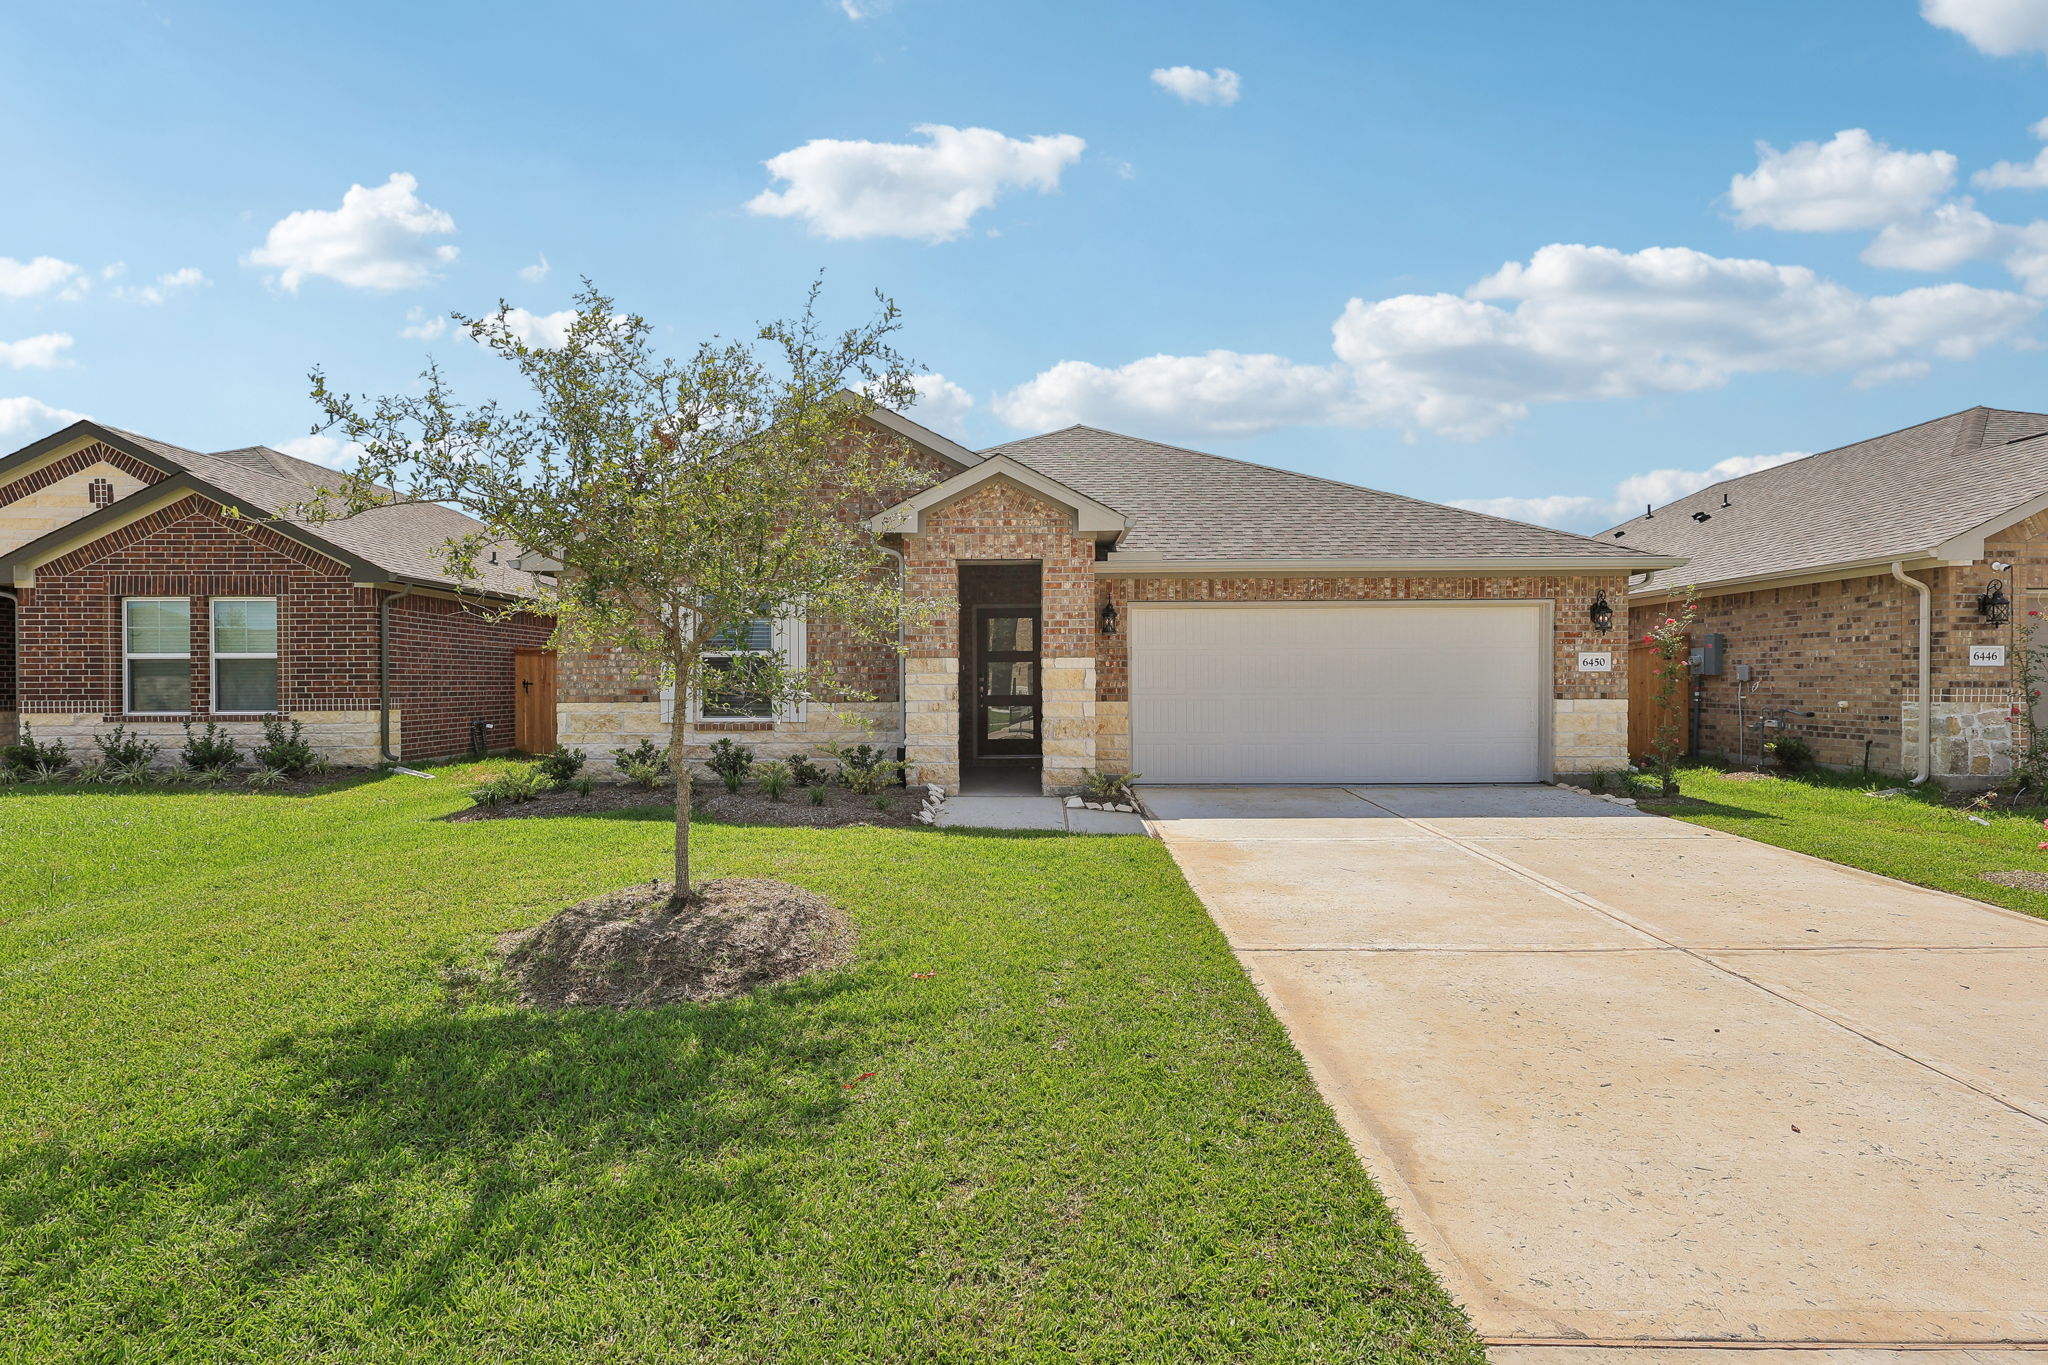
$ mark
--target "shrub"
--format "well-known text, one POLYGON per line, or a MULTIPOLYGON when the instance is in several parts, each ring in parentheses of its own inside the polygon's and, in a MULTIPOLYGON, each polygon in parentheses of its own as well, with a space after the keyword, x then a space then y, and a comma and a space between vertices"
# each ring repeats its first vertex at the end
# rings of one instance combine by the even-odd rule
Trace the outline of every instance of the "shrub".
POLYGON ((1771 755, 1781 769, 1788 773, 1803 773, 1815 767, 1816 757, 1812 746, 1803 738, 1790 735, 1782 735, 1767 742, 1764 747, 1771 755))
POLYGON ((774 760, 752 764, 751 772, 764 794, 772 801, 780 801, 783 793, 791 783, 792 777, 791 765, 786 761, 774 760))
POLYGON ((738 793, 754 763, 753 750, 726 737, 718 740, 712 745, 707 764, 711 771, 720 778, 729 792, 738 793))
POLYGON ((671 777, 666 752, 657 747, 649 740, 643 739, 635 749, 614 749, 612 753, 620 773, 630 781, 644 788, 652 790, 664 785, 671 777))
MULTIPOLYGON (((146 772, 161 751, 161 745, 140 735, 130 734, 124 725, 117 724, 111 732, 100 734, 95 739, 104 766, 110 773, 118 769, 123 775, 138 769, 146 772)), ((128 780, 124 777, 118 779, 110 777, 106 780, 128 780)))
POLYGON ((212 721, 207 722, 204 731, 196 734, 189 720, 183 726, 185 737, 180 756, 184 769, 195 772, 208 772, 233 768, 240 761, 240 752, 228 734, 212 721))
POLYGON ((806 787, 820 787, 828 781, 829 775, 824 768, 810 760, 806 755, 792 755, 788 760, 793 784, 806 787))
POLYGON ((1134 774, 1088 771, 1083 778, 1084 796, 1086 800, 1102 804, 1135 804, 1130 788, 1142 775, 1134 774))
POLYGON ((62 772, 70 763, 68 747, 62 739, 42 742, 35 739, 29 726, 23 723, 19 740, 0 746, 0 767, 17 777, 26 778, 48 771, 62 772))
POLYGON ((580 776, 575 779, 573 786, 578 795, 587 797, 592 793, 595 784, 589 776, 580 776))
POLYGON ((276 717, 263 720, 263 742, 252 751, 252 756, 261 767, 275 770, 287 776, 298 776, 314 769, 320 761, 311 744, 303 740, 303 724, 295 719, 287 722, 276 717))
POLYGON ((586 762, 586 755, 579 749, 573 750, 559 744, 553 750, 538 760, 537 768, 541 776, 554 787, 565 787, 575 780, 586 762))
POLYGON ((849 747, 833 744, 826 746, 826 751, 837 761, 839 781, 857 795, 875 795, 891 784, 907 765, 901 761, 886 758, 883 752, 872 745, 865 743, 849 747))
POLYGON ((828 794, 826 786, 821 783, 817 783, 809 786, 809 801, 812 806, 822 806, 826 804, 828 794))
POLYGON ((246 784, 252 789, 261 790, 273 788, 282 784, 289 779, 290 774, 281 769, 267 766, 259 766, 246 777, 246 784))
POLYGON ((520 767, 508 770, 473 785, 467 793, 474 804, 484 806, 531 802, 549 790, 546 780, 535 767, 520 767))

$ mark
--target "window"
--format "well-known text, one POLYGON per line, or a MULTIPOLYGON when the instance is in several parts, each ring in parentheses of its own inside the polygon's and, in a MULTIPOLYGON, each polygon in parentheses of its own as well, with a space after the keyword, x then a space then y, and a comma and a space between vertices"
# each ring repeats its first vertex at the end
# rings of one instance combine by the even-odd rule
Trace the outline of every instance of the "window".
POLYGON ((775 711, 771 699, 736 687, 721 688, 715 680, 721 675, 736 671, 747 656, 772 652, 776 646, 776 624, 769 618, 755 618, 726 631, 705 654, 705 686, 699 713, 703 719, 771 719, 775 711))
POLYGON ((265 714, 278 710, 277 604, 274 598, 216 598, 211 601, 212 645, 212 710, 217 713, 265 714))
POLYGON ((138 598, 124 600, 125 712, 136 714, 182 714, 190 712, 190 601, 183 598, 138 598))

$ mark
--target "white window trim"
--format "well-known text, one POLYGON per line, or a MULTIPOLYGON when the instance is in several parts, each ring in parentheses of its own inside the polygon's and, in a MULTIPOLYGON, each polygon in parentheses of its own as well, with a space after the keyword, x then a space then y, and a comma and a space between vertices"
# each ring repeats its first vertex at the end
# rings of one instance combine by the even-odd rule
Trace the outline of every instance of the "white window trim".
POLYGON ((278 610, 279 598, 268 596, 211 597, 207 603, 209 668, 209 714, 225 716, 259 716, 275 714, 282 711, 283 696, 281 666, 277 670, 278 707, 273 711, 228 711, 217 705, 220 696, 218 663, 222 660, 268 659, 279 665, 280 654, 276 646, 268 653, 224 652, 218 650, 217 639, 218 622, 214 610, 215 603, 234 602, 267 602, 272 604, 277 634, 281 635, 281 614, 278 610))
POLYGON ((189 638, 191 599, 186 596, 122 597, 121 616, 122 644, 122 715, 190 716, 189 667, 191 657, 189 638), (188 707, 185 711, 147 712, 136 710, 133 704, 131 663, 136 660, 161 661, 184 660, 188 667, 188 707), (187 647, 182 653, 134 652, 129 649, 130 633, 129 606, 141 603, 176 603, 184 605, 187 613, 187 647))
MULTIPOLYGON (((802 616, 776 618, 772 628, 772 645, 792 668, 803 668, 807 660, 807 623, 802 616)), ((692 694, 686 719, 689 724, 741 724, 750 721, 777 724, 801 723, 807 716, 807 703, 797 702, 770 716, 746 717, 704 716, 699 697, 692 694)), ((660 719, 664 724, 673 720, 676 688, 672 683, 663 687, 660 694, 660 719)), ((723 657, 751 651, 707 650, 704 657, 723 657)))

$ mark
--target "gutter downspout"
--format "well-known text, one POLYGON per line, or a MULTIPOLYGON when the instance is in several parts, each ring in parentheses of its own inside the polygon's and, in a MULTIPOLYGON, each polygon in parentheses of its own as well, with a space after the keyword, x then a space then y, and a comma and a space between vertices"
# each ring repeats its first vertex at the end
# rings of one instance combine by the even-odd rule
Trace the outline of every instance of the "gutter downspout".
POLYGON ((391 638, 390 609, 392 603, 409 595, 414 590, 408 586, 394 593, 387 593, 379 602, 379 752, 384 761, 394 764, 401 762, 400 756, 391 752, 391 711, 392 707, 390 642, 391 638))
POLYGON ((1893 561, 1890 574, 1899 581, 1914 588, 1919 595, 1918 638, 1918 712, 1917 721, 1918 741, 1917 774, 1911 780, 1912 785, 1924 784, 1931 777, 1931 592, 1926 584, 1903 573, 1902 561, 1893 561))

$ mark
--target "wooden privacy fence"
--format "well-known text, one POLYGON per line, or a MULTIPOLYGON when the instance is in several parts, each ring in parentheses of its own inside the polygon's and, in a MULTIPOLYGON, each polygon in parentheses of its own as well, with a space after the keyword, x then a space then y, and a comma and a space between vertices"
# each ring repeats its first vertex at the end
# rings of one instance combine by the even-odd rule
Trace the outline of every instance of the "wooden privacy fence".
MULTIPOLYGON (((1639 761, 1650 755, 1663 712, 1658 703, 1659 678, 1656 673, 1661 661, 1655 646, 1639 640, 1631 645, 1628 664, 1628 749, 1631 760, 1639 761)), ((1688 673, 1678 689, 1676 705, 1680 752, 1690 754, 1690 715, 1692 680, 1688 673)), ((1682 651, 1676 667, 1685 668, 1686 651, 1682 651)))
POLYGON ((551 649, 522 647, 514 649, 515 747, 525 753, 542 754, 552 751, 557 743, 556 720, 556 653, 551 649))

